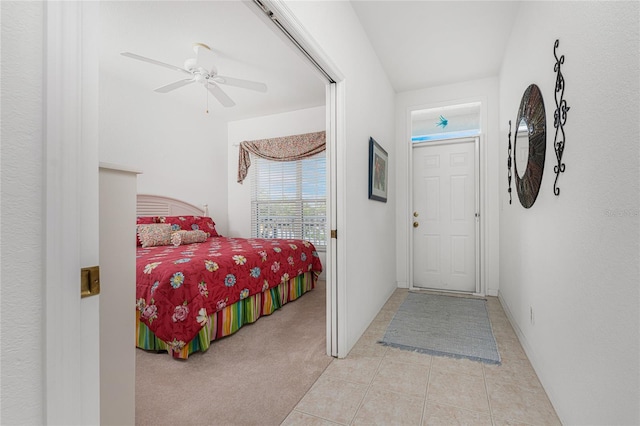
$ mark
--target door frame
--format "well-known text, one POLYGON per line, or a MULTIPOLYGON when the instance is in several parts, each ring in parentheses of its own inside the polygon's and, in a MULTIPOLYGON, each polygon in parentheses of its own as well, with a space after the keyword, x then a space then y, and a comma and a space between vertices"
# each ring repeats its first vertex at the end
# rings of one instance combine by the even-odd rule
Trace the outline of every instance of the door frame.
POLYGON ((94 379, 99 377, 99 359, 91 359, 97 355, 97 337, 90 334, 99 325, 98 306, 99 296, 80 300, 80 269, 83 262, 97 262, 97 240, 91 241, 96 246, 90 247, 82 241, 83 223, 98 223, 97 194, 90 194, 90 198, 95 201, 95 209, 89 208, 82 195, 93 184, 97 184, 98 171, 97 152, 97 76, 88 72, 97 66, 97 58, 86 41, 95 35, 97 3, 67 2, 45 2, 44 29, 45 33, 44 106, 45 227, 43 255, 45 259, 45 338, 43 384, 44 416, 45 424, 94 424, 99 422, 99 385, 94 379))
MULTIPOLYGON (((475 290, 473 294, 477 295, 481 293, 480 284, 480 218, 479 210, 480 202, 480 188, 479 184, 480 178, 480 166, 479 155, 480 135, 474 137, 470 137, 450 139, 438 141, 413 143, 410 148, 411 169, 410 190, 411 209, 413 212, 413 189, 414 185, 413 170, 413 153, 415 148, 426 148, 447 145, 453 145, 473 142, 474 146, 474 204, 475 216, 474 229, 475 245, 474 249, 475 255, 475 290)), ((415 287, 413 278, 414 272, 413 266, 414 238, 414 232, 410 232, 409 236, 410 242, 410 256, 409 260, 410 264, 410 290, 424 290, 427 288, 421 287, 415 287)), ((461 293, 461 291, 438 289, 428 289, 437 291, 461 293)), ((409 222, 414 222, 412 218, 409 222)))
MULTIPOLYGON (((413 265, 414 245, 412 228, 413 190, 413 144, 411 140, 412 124, 411 116, 414 111, 464 103, 475 102, 481 102, 481 133, 477 136, 462 139, 477 139, 475 152, 476 176, 475 186, 476 208, 476 290, 473 295, 486 296, 486 281, 484 276, 486 269, 485 264, 486 260, 485 249, 485 237, 486 221, 484 220, 486 208, 486 197, 487 191, 485 173, 487 162, 486 150, 481 146, 487 141, 483 130, 487 128, 487 99, 483 97, 475 97, 466 99, 461 99, 450 102, 411 106, 406 109, 405 142, 408 146, 407 164, 408 176, 408 186, 407 203, 405 207, 405 230, 407 237, 407 250, 408 258, 406 275, 408 279, 409 290, 425 290, 419 287, 414 287, 413 265)), ((442 142, 430 142, 431 145, 442 142)), ((451 139, 450 142, 461 139, 451 139)))
MULTIPOLYGON (((81 170, 84 120, 81 94, 92 82, 82 77, 87 68, 97 65, 96 58, 82 49, 82 31, 89 26, 82 19, 87 16, 85 3, 77 2, 46 2, 43 23, 46 38, 44 90, 45 137, 45 231, 43 252, 45 259, 45 337, 43 383, 44 420, 48 424, 86 424, 95 422, 86 420, 98 418, 100 407, 89 401, 99 401, 99 383, 91 383, 91 389, 83 389, 84 379, 93 375, 100 369, 98 360, 83 360, 80 351, 68 351, 78 343, 83 312, 79 294, 80 272, 80 227, 81 191, 78 176, 81 170)), ((316 61, 331 73, 335 83, 329 85, 327 103, 327 141, 330 151, 330 225, 333 230, 345 221, 345 122, 345 102, 346 82, 341 74, 289 11, 282 0, 266 1, 316 61)), ((346 298, 345 280, 345 268, 338 268, 338 264, 344 264, 346 229, 340 229, 340 239, 332 239, 327 255, 332 260, 328 270, 327 333, 331 333, 327 348, 330 356, 346 357, 346 304, 337 302, 346 298)), ((98 312, 93 312, 93 318, 99 326, 98 312)), ((97 2, 92 4, 93 9, 99 6, 97 2)), ((98 174, 97 160, 94 173, 98 174)), ((89 14, 95 20, 97 15, 89 14)))
POLYGON ((296 49, 303 59, 316 69, 320 78, 326 83, 326 134, 327 156, 327 206, 329 230, 339 230, 340 238, 330 238, 327 246, 326 277, 326 345, 327 355, 340 358, 346 357, 347 339, 346 304, 339 302, 346 300, 346 287, 340 283, 346 283, 346 270, 338 265, 345 265, 346 228, 340 228, 340 224, 345 223, 345 187, 346 165, 344 160, 346 147, 345 113, 346 107, 346 83, 342 74, 292 13, 283 0, 245 0, 245 3, 287 43, 291 43, 292 48, 296 49))

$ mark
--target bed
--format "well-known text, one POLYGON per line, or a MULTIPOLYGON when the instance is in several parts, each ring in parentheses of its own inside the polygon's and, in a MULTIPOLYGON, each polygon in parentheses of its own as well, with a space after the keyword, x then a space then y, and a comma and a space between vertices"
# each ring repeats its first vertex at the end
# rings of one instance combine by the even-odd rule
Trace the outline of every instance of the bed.
POLYGON ((314 288, 322 266, 315 247, 309 241, 288 239, 254 239, 230 238, 218 235, 213 221, 208 215, 206 206, 202 209, 172 198, 138 194, 136 240, 138 245, 136 259, 136 347, 146 350, 166 351, 175 358, 186 359, 194 352, 207 350, 214 340, 236 333, 243 325, 254 322, 264 315, 269 315, 289 302, 295 300, 314 288))

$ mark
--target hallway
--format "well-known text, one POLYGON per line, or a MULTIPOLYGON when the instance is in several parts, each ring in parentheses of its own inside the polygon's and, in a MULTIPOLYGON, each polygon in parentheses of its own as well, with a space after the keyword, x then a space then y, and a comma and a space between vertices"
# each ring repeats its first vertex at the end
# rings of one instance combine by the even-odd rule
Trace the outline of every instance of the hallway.
POLYGON ((282 425, 345 425, 368 424, 391 425, 560 425, 559 420, 497 298, 487 296, 487 307, 502 361, 501 366, 489 365, 478 362, 415 353, 382 346, 376 342, 382 338, 389 323, 409 291, 405 289, 397 289, 350 353, 346 359, 334 359, 321 376, 284 421, 282 425))

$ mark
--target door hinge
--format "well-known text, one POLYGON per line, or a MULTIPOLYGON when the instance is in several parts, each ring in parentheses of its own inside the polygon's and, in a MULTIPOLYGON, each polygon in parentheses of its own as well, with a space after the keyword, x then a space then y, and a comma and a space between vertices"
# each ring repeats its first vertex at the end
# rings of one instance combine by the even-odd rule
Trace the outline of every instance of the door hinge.
POLYGON ((331 230, 330 233, 332 239, 337 239, 337 230, 331 230))

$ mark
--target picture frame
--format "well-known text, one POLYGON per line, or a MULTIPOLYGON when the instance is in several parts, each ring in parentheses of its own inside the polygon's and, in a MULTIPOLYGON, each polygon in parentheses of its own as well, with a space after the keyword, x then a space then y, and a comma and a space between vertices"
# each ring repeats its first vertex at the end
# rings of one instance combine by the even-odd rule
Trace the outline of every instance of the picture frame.
POLYGON ((370 136, 369 143, 369 170, 368 193, 368 198, 386 203, 388 194, 388 153, 370 136))

